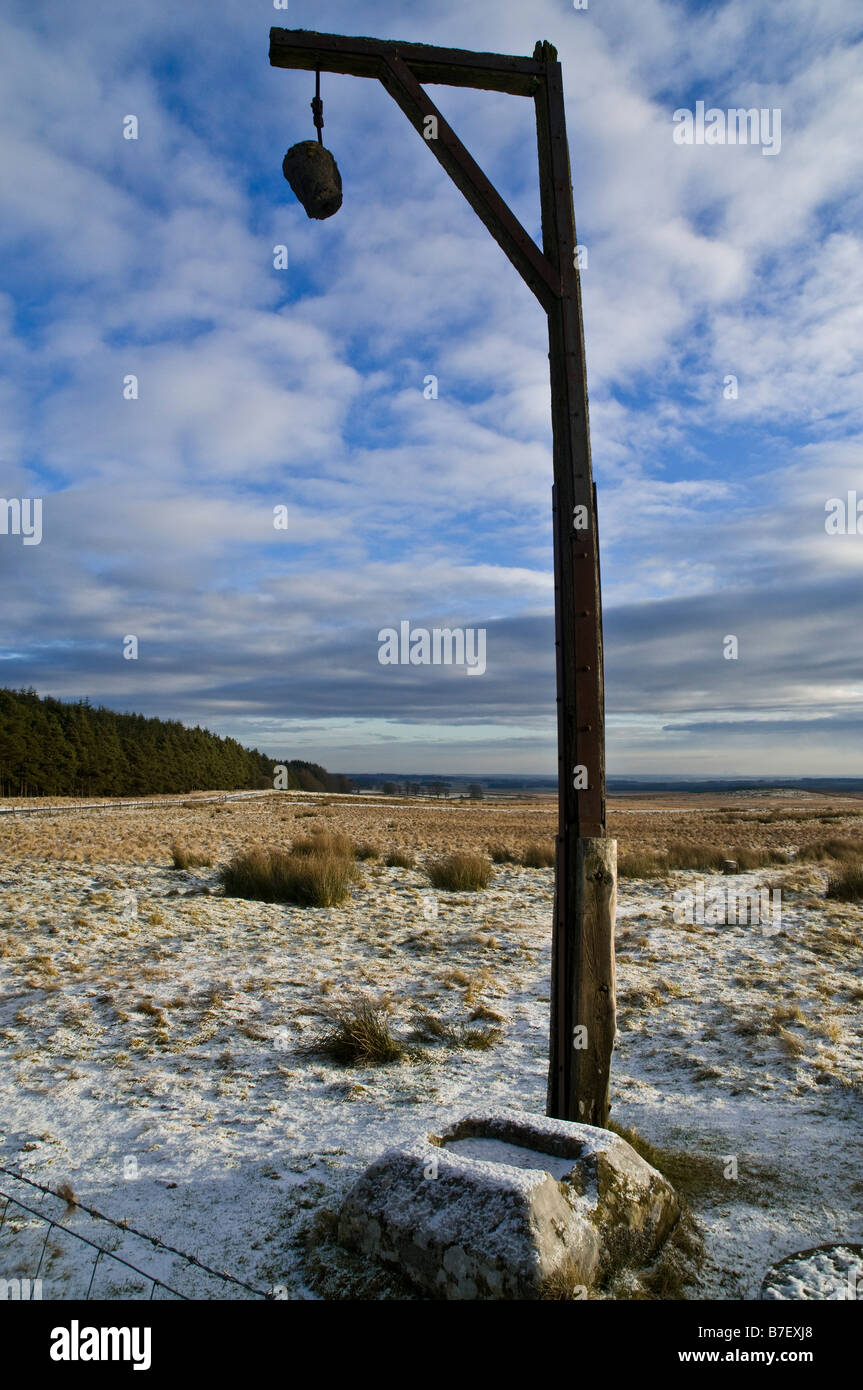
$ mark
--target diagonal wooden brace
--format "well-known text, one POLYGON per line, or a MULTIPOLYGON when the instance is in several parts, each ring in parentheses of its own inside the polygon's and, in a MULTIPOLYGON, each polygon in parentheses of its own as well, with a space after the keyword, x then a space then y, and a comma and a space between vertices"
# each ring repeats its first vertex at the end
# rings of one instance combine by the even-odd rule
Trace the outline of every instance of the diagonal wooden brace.
POLYGON ((431 150, 547 312, 561 297, 561 277, 523 227, 454 132, 404 60, 397 56, 386 53, 380 60, 382 69, 380 80, 415 128, 424 136, 431 150), (431 138, 427 133, 428 129, 435 132, 431 138))

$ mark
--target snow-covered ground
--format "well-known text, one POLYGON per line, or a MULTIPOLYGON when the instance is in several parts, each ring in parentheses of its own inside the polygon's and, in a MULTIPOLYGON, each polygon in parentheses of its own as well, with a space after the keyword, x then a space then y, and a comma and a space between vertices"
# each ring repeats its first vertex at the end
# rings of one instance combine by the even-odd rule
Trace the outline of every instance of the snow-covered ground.
MULTIPOLYGON (((0 872, 0 1163, 50 1187, 69 1183, 77 1199, 261 1288, 292 1298, 311 1296, 298 1237, 315 1209, 334 1206, 341 1191, 384 1146, 478 1108, 545 1111, 552 871, 500 865, 485 893, 433 895, 421 870, 386 869, 368 862, 346 908, 307 910, 221 898, 213 869, 181 874, 162 867, 23 861, 0 872), (304 1051, 335 1002, 360 991, 387 1005, 394 1031, 407 1034, 422 1010, 450 1023, 502 1028, 502 1038, 483 1052, 432 1042, 411 1059, 376 1068, 341 1067, 304 1051)), ((680 873, 667 883, 622 882, 618 910, 619 1035, 613 1072, 612 1119, 673 1153, 676 1166, 692 1170, 692 1203, 706 1236, 706 1256, 691 1298, 757 1298, 766 1269, 787 1254, 828 1242, 860 1242, 863 1236, 860 907, 824 901, 817 869, 797 891, 783 894, 782 930, 676 923, 672 893, 700 876, 680 873)), ((194 1297, 252 1296, 189 1268, 177 1258, 0 1174, 0 1188, 194 1297)), ((78 1297, 87 1291, 94 1253, 56 1229, 50 1233, 40 1271, 44 1298, 78 1297)), ((34 1276, 47 1227, 10 1206, 0 1236, 0 1279, 34 1276)), ((151 1288, 110 1260, 100 1261, 92 1292, 103 1297, 148 1297, 151 1288)))

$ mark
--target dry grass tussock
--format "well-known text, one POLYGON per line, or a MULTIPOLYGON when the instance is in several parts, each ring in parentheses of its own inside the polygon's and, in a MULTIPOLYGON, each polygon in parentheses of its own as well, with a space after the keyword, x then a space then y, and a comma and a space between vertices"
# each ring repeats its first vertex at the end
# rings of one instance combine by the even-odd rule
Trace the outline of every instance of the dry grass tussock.
POLYGON ((352 839, 343 833, 323 830, 316 830, 306 836, 299 836, 294 839, 291 846, 292 854, 298 856, 320 856, 344 858, 349 860, 356 858, 356 847, 352 839))
POLYGON ((506 845, 502 844, 492 844, 488 846, 488 852, 493 864, 516 864, 520 862, 519 852, 506 845))
POLYGON ((492 866, 489 860, 482 855, 458 852, 427 864, 427 872, 432 886, 440 890, 449 891, 478 891, 488 887, 492 876, 492 866))
POLYGON ((269 902, 278 902, 306 907, 334 907, 346 900, 357 873, 354 859, 318 848, 299 850, 295 847, 291 852, 269 849, 255 849, 237 854, 219 873, 226 896, 269 902))
POLYGON ((524 850, 521 861, 524 867, 539 869, 553 867, 555 862, 555 853, 554 844, 540 843, 531 843, 524 850))
POLYGON ((530 868, 544 868, 553 867, 555 862, 554 840, 547 842, 529 841, 521 851, 503 843, 492 843, 487 846, 487 852, 493 864, 505 864, 520 865, 530 868))
POLYGON ((411 852, 398 849, 393 849, 388 852, 384 859, 385 867, 407 869, 411 869, 415 867, 416 861, 415 855, 411 852))
POLYGON ((366 998, 359 998, 341 1005, 332 1013, 330 1026, 307 1046, 308 1051, 343 1065, 378 1066, 403 1060, 410 1054, 408 1045, 393 1034, 383 1007, 366 998))
POLYGON ((212 865, 212 857, 208 854, 188 849, 174 841, 171 846, 172 865, 175 870, 186 870, 198 867, 208 867, 212 865))
POLYGON ((829 875, 826 893, 827 898, 848 902, 856 902, 863 901, 863 862, 859 862, 847 864, 829 875))

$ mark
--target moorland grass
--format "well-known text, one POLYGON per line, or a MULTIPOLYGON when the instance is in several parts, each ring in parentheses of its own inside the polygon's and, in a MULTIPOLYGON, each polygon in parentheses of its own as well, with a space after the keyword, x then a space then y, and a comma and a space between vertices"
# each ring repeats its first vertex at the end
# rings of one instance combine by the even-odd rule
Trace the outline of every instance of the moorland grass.
POLYGON ((618 851, 617 866, 618 876, 622 878, 645 879, 655 879, 665 877, 667 873, 667 866, 663 857, 659 852, 640 848, 618 851))
POLYGON ((294 855, 305 856, 331 856, 352 860, 356 855, 356 846, 350 837, 342 833, 324 830, 314 830, 307 836, 300 836, 294 839, 290 850, 294 855))
POLYGON ((499 844, 489 846, 488 852, 494 864, 515 864, 520 862, 519 854, 515 851, 506 846, 499 844))
POLYGON ((553 867, 555 863, 555 850, 553 844, 530 843, 524 850, 521 861, 524 867, 537 869, 553 867))
POLYGON ((863 840, 839 837, 833 837, 812 842, 802 847, 798 856, 799 860, 805 862, 817 862, 829 859, 848 864, 863 861, 863 840))
POLYGON ((357 873, 353 859, 335 853, 299 851, 295 849, 290 852, 270 849, 252 849, 238 854, 219 872, 226 896, 269 902, 279 902, 306 907, 336 907, 349 896, 350 885, 357 873))
POLYGON ((335 1011, 330 1027, 310 1044, 308 1050, 343 1065, 377 1066, 402 1060, 409 1055, 409 1047, 393 1034, 382 1008, 369 999, 361 998, 344 1004, 335 1011))
POLYGON ((175 870, 186 870, 197 867, 208 867, 213 863, 210 856, 186 849, 175 841, 171 846, 172 865, 175 870))
POLYGON ((381 856, 379 847, 369 842, 364 842, 359 844, 355 848, 354 853, 356 860, 361 861, 379 860, 381 856))
POLYGON ((478 891, 488 887, 492 876, 492 866, 489 860, 481 855, 462 852, 457 852, 431 862, 427 865, 427 873, 433 887, 446 891, 478 891))
POLYGON ((410 869, 414 867, 416 862, 414 854, 409 851, 405 851, 398 849, 394 849, 389 851, 385 857, 384 862, 387 867, 410 869))
POLYGON ((848 902, 858 902, 863 900, 863 863, 857 862, 844 865, 834 872, 829 874, 826 892, 826 897, 831 899, 848 902))
POLYGON ((640 847, 621 851, 618 855, 618 876, 624 878, 656 879, 664 877, 673 870, 699 870, 703 872, 718 872, 722 869, 726 860, 735 860, 741 873, 765 866, 789 863, 789 856, 783 851, 770 848, 730 848, 705 842, 672 841, 665 850, 652 850, 640 847))

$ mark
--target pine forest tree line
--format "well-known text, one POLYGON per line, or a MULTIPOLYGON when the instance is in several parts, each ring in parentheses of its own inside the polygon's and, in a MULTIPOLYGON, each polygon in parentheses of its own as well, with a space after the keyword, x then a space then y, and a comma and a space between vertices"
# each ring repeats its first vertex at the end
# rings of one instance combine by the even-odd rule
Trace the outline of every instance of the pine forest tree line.
MULTIPOLYGON (((39 697, 35 690, 0 689, 0 796, 45 796, 100 797, 162 795, 214 790, 232 791, 272 788, 278 760, 196 726, 190 729, 179 723, 91 706, 88 701, 65 702, 49 697, 39 697)), ((349 778, 330 774, 315 762, 287 760, 289 790, 337 792, 353 790, 349 778)))

